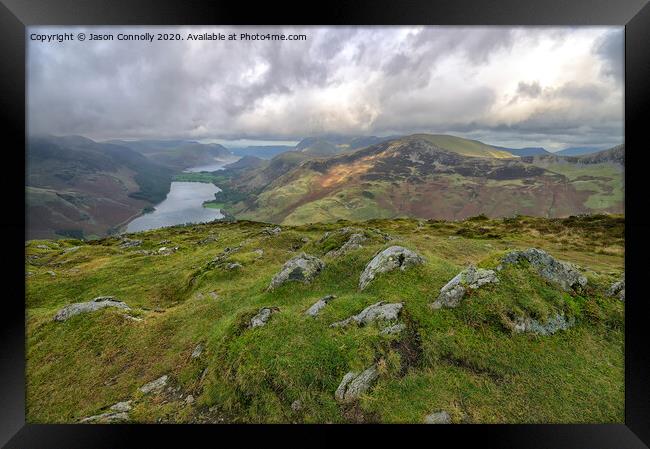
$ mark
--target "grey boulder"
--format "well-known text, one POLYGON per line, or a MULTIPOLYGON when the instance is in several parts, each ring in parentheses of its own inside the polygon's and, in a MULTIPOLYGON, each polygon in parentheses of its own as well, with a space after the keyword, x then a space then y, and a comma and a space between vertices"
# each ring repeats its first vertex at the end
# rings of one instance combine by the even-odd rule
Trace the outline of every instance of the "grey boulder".
POLYGON ((468 268, 460 272, 445 285, 441 289, 437 298, 431 306, 435 309, 446 307, 450 308, 457 307, 468 289, 477 289, 484 285, 492 283, 498 283, 499 281, 494 271, 485 269, 477 268, 471 265, 468 268))
POLYGON ((110 411, 100 414, 92 416, 85 418, 80 421, 82 423, 103 423, 120 422, 125 421, 129 419, 128 411, 130 411, 132 407, 131 404, 132 400, 128 400, 130 401, 119 402, 110 407, 110 411))
POLYGON ((144 385, 139 388, 139 391, 143 393, 143 394, 147 394, 151 392, 160 390, 166 386, 169 378, 168 375, 164 375, 159 378, 144 385))
MULTIPOLYGON (((353 233, 344 244, 340 247, 332 250, 327 253, 325 257, 339 257, 348 253, 355 250, 361 249, 362 247, 361 243, 365 242, 368 239, 361 233, 353 233)), ((345 228, 340 231, 346 231, 349 229, 345 228)))
POLYGON ((347 403, 357 400, 362 394, 369 390, 372 385, 377 379, 379 375, 377 368, 373 365, 360 373, 352 372, 347 372, 335 392, 335 398, 338 402, 347 403))
POLYGON ((554 334, 561 330, 566 330, 575 325, 575 320, 572 316, 567 318, 564 314, 557 314, 550 317, 544 322, 527 317, 522 317, 520 316, 515 319, 513 330, 517 333, 532 333, 532 334, 545 336, 554 334))
POLYGON ((502 269, 504 265, 515 264, 524 260, 529 262, 531 266, 535 268, 539 275, 548 280, 558 285, 565 291, 574 290, 579 290, 587 285, 587 278, 578 271, 576 267, 569 263, 557 260, 543 250, 532 248, 521 251, 517 250, 509 252, 502 260, 502 264, 497 267, 497 270, 502 269))
POLYGON ((102 296, 93 299, 93 301, 71 304, 58 311, 54 318, 55 321, 64 321, 75 315, 96 311, 108 307, 114 307, 126 310, 131 310, 124 302, 116 300, 114 296, 102 296))
POLYGON ((321 260, 314 256, 303 253, 286 262, 280 271, 274 276, 269 285, 268 289, 271 290, 287 282, 296 282, 309 283, 322 271, 325 265, 321 260))
POLYGON ((451 424, 451 418, 448 412, 444 411, 438 411, 426 416, 424 419, 424 424, 451 424))
POLYGON ((274 307, 262 307, 256 315, 252 317, 248 327, 251 328, 260 327, 266 325, 272 314, 278 312, 280 308, 274 307))
POLYGON ((262 229, 262 233, 267 235, 270 236, 274 236, 279 234, 282 230, 279 226, 275 226, 277 227, 265 227, 262 229))
POLYGON ((412 266, 425 263, 425 259, 421 256, 413 251, 400 246, 392 246, 380 252, 369 262, 360 276, 359 289, 362 290, 366 288, 372 280, 374 280, 377 274, 389 272, 398 269, 403 271, 412 266))
POLYGON ((372 322, 381 320, 386 321, 397 320, 403 307, 403 303, 388 303, 381 301, 366 308, 359 313, 339 322, 332 323, 329 327, 342 327, 353 323, 362 326, 366 325, 372 322))
POLYGON ((119 402, 110 407, 110 410, 114 412, 126 412, 130 411, 132 407, 131 404, 132 400, 127 401, 119 402))
POLYGON ((82 423, 104 423, 121 422, 126 421, 130 418, 127 412, 108 412, 101 414, 85 418, 80 421, 82 423))
POLYGON ((120 247, 123 248, 127 248, 140 246, 142 244, 142 240, 138 240, 126 238, 123 238, 120 247))
POLYGON ((625 281, 624 276, 621 280, 616 282, 611 285, 608 291, 608 296, 612 297, 617 296, 621 301, 625 301, 625 281))
POLYGON ((323 308, 332 300, 337 297, 334 295, 328 295, 320 299, 309 308, 305 313, 306 315, 314 317, 318 315, 323 308))

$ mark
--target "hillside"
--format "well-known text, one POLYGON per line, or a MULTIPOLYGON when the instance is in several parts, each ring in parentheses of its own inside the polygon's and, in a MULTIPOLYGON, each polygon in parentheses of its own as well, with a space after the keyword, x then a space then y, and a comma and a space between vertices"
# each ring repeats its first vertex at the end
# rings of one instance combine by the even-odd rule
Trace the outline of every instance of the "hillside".
POLYGON ((325 135, 327 136, 305 138, 298 143, 294 150, 316 157, 330 156, 343 153, 347 153, 376 144, 397 138, 400 136, 389 136, 385 137, 367 136, 325 135))
POLYGON ((292 423, 400 422, 505 423, 621 423, 624 419, 624 302, 607 291, 623 274, 624 218, 602 215, 559 219, 517 217, 492 220, 479 216, 463 222, 398 219, 274 228, 263 223, 243 222, 180 226, 88 242, 40 240, 26 244, 27 423, 117 422, 292 423), (446 284, 464 269, 482 278, 480 288, 465 284, 465 295, 452 305, 446 284), (369 262, 389 247, 407 248, 397 261, 403 268, 372 273, 369 262), (283 264, 302 253, 310 255, 315 270, 282 272, 283 264), (553 257, 576 265, 552 265, 553 271, 541 271, 537 263, 555 263, 553 257), (548 252, 546 258, 517 261, 518 254, 543 254, 532 247, 548 252))
POLYGON ((115 227, 140 214, 143 210, 164 199, 169 190, 172 172, 167 168, 152 162, 142 155, 127 148, 112 144, 98 143, 86 138, 77 136, 57 137, 34 137, 29 138, 27 154, 26 194, 27 216, 27 238, 52 238, 58 236, 102 236, 115 227))
POLYGON ((257 146, 249 146, 241 148, 231 148, 232 154, 243 157, 247 156, 251 156, 260 158, 265 159, 270 159, 278 154, 288 151, 294 150, 295 146, 281 145, 261 145, 257 146))
POLYGON ((449 135, 416 134, 405 138, 407 140, 423 140, 432 144, 442 150, 453 152, 468 157, 486 157, 502 159, 508 159, 514 156, 507 151, 499 150, 494 147, 475 140, 471 140, 449 135))
POLYGON ((554 153, 555 155, 562 156, 577 156, 589 154, 601 151, 603 149, 599 147, 571 147, 564 149, 554 153))
POLYGON ((493 147, 497 149, 506 151, 510 153, 514 156, 522 157, 525 156, 548 155, 553 154, 541 147, 527 147, 515 149, 497 146, 493 147))
POLYGON ((109 142, 131 149, 144 155, 151 160, 157 163, 165 166, 178 172, 190 167, 214 163, 215 159, 222 160, 227 160, 233 157, 231 151, 219 144, 204 144, 193 141, 177 140, 137 140, 133 141, 119 140, 114 140, 109 142))
POLYGON ((623 213, 623 147, 618 148, 619 156, 610 157, 614 150, 591 159, 563 158, 556 156, 532 156, 517 158, 506 152, 481 143, 451 136, 427 135, 412 135, 336 156, 310 159, 300 152, 285 153, 271 160, 268 166, 241 176, 226 172, 220 175, 218 185, 223 188, 221 198, 227 210, 239 218, 287 224, 295 224, 342 219, 360 220, 409 216, 430 219, 457 220, 480 214, 494 217, 518 214, 548 217, 561 217, 575 214, 605 212, 623 213))

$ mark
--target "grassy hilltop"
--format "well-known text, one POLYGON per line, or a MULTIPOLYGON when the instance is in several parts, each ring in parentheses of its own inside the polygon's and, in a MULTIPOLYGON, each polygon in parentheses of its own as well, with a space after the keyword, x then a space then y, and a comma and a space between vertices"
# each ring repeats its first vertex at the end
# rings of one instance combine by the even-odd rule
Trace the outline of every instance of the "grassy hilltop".
POLYGON ((606 294, 608 287, 623 274, 623 216, 598 215, 561 219, 476 217, 460 222, 397 219, 285 226, 276 234, 263 223, 245 221, 181 226, 128 235, 129 241, 114 237, 94 241, 58 240, 29 241, 26 248, 27 414, 28 422, 73 422, 104 412, 115 403, 131 400, 130 422, 422 422, 426 415, 445 409, 453 422, 494 423, 624 422, 624 303, 606 294), (510 266, 499 272, 500 283, 469 292, 457 308, 433 310, 430 306, 443 286, 470 263, 492 269, 507 250, 540 247, 555 257, 578 265, 589 281, 584 291, 567 293, 541 278, 529 265, 510 266), (346 318, 379 301, 405 303, 399 320, 407 326, 403 334, 383 335, 378 326, 331 328, 329 324, 346 318), (379 275, 364 291, 358 291, 359 274, 378 251, 392 245, 403 245, 426 258, 426 264, 379 275), (326 267, 310 284, 292 282, 267 292, 270 280, 286 261, 302 252, 319 257, 326 267), (546 336, 513 332, 507 320, 512 313, 524 313, 541 321, 559 312, 575 319, 575 327, 546 336), (346 372, 362 370, 376 362, 380 378, 354 403, 339 404, 333 395, 346 372), (108 308, 57 322, 52 319, 63 306, 111 294, 132 309, 108 308), (357 227, 369 237, 360 248, 338 257, 324 255, 344 243, 340 228, 357 227), (261 307, 279 307, 265 326, 249 329, 246 325, 261 307), (327 294, 337 295, 316 318, 305 316, 304 311, 327 294), (144 395, 137 388, 164 375, 169 375, 165 388, 144 395))

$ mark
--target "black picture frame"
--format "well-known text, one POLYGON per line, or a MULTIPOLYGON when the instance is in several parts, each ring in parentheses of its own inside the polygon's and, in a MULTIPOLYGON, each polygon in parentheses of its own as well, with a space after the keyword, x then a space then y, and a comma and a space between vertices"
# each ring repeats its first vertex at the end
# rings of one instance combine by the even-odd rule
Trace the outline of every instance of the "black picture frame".
POLYGON ((453 1, 356 1, 318 4, 266 2, 254 5, 245 2, 157 0, 144 1, 58 0, 2 0, 0 8, 0 116, 6 128, 2 141, 5 169, 0 179, 6 209, 1 221, 2 249, 6 260, 0 332, 0 443, 12 448, 53 447, 79 448, 102 447, 115 448, 178 442, 190 447, 199 445, 198 437, 214 444, 226 444, 225 435, 246 441, 253 436, 298 441, 302 444, 338 444, 346 439, 350 426, 299 426, 289 429, 285 426, 137 425, 41 425, 25 423, 25 372, 24 247, 20 237, 25 230, 24 173, 15 168, 24 163, 25 133, 25 27, 33 25, 166 25, 246 24, 361 25, 415 24, 450 25, 625 25, 625 142, 627 147, 625 176, 626 242, 625 262, 627 287, 625 357, 625 424, 581 425, 469 425, 447 426, 356 426, 354 431, 364 432, 386 441, 421 438, 423 442, 442 444, 445 439, 456 445, 474 441, 484 447, 515 448, 641 448, 650 446, 650 350, 646 342, 649 333, 644 312, 643 277, 649 248, 650 222, 645 211, 645 177, 648 155, 645 118, 650 108, 650 6, 646 0, 579 0, 567 2, 561 0, 453 1), (306 432, 297 439, 287 432, 306 432))

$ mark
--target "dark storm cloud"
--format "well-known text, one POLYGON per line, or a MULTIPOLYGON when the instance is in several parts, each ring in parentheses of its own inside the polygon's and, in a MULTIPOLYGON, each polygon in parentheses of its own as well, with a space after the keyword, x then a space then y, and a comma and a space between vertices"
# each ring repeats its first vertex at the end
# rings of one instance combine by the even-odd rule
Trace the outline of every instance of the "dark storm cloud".
POLYGON ((603 64, 603 73, 607 76, 613 76, 618 82, 622 81, 624 72, 624 33, 620 31, 612 31, 607 33, 602 37, 598 39, 594 46, 595 53, 602 58, 603 64))
POLYGON ((308 41, 203 42, 77 42, 46 44, 28 41, 28 124, 33 133, 80 134, 96 138, 172 138, 227 139, 232 138, 293 139, 320 133, 379 134, 422 132, 453 132, 497 142, 541 138, 556 145, 581 140, 622 140, 622 30, 480 27, 334 27, 218 29, 179 28, 104 28, 88 29, 39 28, 37 32, 159 32, 239 32, 305 33, 308 41))

